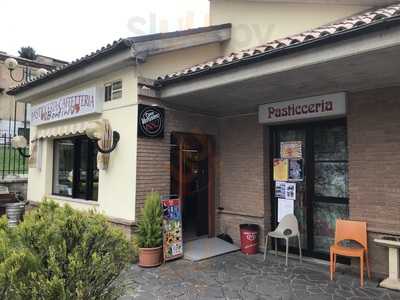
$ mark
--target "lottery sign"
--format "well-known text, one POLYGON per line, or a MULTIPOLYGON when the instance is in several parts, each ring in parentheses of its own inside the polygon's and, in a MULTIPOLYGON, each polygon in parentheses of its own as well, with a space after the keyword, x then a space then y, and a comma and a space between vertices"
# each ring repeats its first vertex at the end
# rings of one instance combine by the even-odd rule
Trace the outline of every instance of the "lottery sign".
POLYGON ((182 227, 181 203, 180 199, 161 199, 163 211, 163 232, 164 258, 166 261, 182 257, 183 255, 182 227))

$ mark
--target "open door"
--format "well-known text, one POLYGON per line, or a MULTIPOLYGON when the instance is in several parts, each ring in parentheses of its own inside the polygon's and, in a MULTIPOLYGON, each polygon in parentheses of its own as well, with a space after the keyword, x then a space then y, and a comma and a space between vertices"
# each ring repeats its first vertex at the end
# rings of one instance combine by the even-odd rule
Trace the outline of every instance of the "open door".
POLYGON ((183 230, 184 240, 191 240, 205 235, 214 236, 214 217, 213 210, 214 206, 213 183, 212 172, 213 168, 209 168, 213 157, 213 149, 209 136, 204 135, 181 133, 172 133, 171 138, 171 194, 177 194, 181 198, 182 204, 182 210, 183 230))

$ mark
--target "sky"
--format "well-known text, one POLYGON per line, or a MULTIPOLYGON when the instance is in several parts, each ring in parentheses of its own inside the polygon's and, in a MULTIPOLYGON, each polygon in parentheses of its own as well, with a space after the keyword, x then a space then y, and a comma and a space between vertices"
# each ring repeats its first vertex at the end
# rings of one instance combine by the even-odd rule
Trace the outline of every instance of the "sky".
POLYGON ((115 0, 111 1, 100 0, 1 0, 0 33, 1 33, 0 50, 17 56, 18 50, 21 46, 32 46, 38 54, 49 56, 68 61, 76 59, 90 53, 115 40, 121 38, 159 32, 171 31, 208 25, 208 0, 115 0))

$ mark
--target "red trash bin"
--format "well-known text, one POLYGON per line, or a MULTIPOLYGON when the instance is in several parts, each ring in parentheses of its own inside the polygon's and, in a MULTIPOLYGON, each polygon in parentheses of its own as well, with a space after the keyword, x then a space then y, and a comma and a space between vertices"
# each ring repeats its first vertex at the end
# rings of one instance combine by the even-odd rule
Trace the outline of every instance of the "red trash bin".
POLYGON ((240 224, 240 230, 241 248, 241 252, 247 255, 256 254, 258 250, 258 240, 259 226, 255 224, 240 224))

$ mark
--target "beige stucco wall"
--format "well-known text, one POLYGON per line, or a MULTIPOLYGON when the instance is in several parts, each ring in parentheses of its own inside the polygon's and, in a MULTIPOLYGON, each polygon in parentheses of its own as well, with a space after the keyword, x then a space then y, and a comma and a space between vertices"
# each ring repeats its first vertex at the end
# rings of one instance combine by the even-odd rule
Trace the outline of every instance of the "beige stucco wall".
POLYGON ((94 86, 103 87, 106 82, 119 79, 123 79, 123 98, 104 103, 102 115, 94 115, 76 118, 64 121, 47 124, 32 128, 32 137, 38 129, 46 129, 56 126, 65 125, 92 120, 99 118, 105 118, 109 120, 113 128, 120 133, 121 139, 117 148, 112 152, 109 169, 105 171, 100 171, 99 180, 99 196, 97 202, 69 198, 52 195, 53 161, 53 139, 46 139, 42 141, 42 164, 40 170, 33 168, 29 169, 28 200, 37 202, 46 197, 54 199, 60 203, 67 203, 78 209, 95 209, 111 218, 120 220, 124 223, 136 221, 135 208, 136 203, 137 139, 137 77, 155 78, 159 75, 179 70, 191 65, 208 60, 220 55, 220 44, 215 43, 207 45, 171 52, 150 57, 137 67, 130 67, 97 79, 85 82, 70 89, 64 90, 36 99, 31 99, 32 103, 40 103, 94 86))
POLYGON ((230 42, 227 42, 225 53, 228 54, 231 52, 262 44, 275 39, 285 37, 334 21, 338 20, 369 8, 365 6, 351 5, 315 4, 293 3, 272 3, 238 0, 210 0, 210 21, 211 25, 226 23, 232 23, 232 38, 230 42))
POLYGON ((190 67, 197 63, 205 62, 214 59, 222 54, 221 43, 213 43, 211 44, 189 48, 161 54, 149 57, 146 62, 138 66, 138 76, 155 79, 159 76, 169 73, 179 71, 185 68, 190 67))
POLYGON ((42 144, 43 148, 41 169, 29 168, 28 195, 28 200, 38 202, 45 197, 49 197, 61 203, 67 203, 78 209, 95 209, 111 218, 123 221, 135 221, 135 215, 136 172, 137 126, 137 77, 133 67, 129 67, 103 77, 81 84, 70 89, 61 91, 33 101, 37 103, 49 100, 93 86, 103 87, 105 83, 114 80, 123 79, 123 97, 104 104, 103 114, 75 118, 65 121, 56 122, 32 128, 32 135, 38 129, 46 128, 91 120, 99 118, 104 118, 109 120, 113 129, 118 131, 121 137, 118 147, 111 153, 109 169, 105 171, 100 171, 99 178, 99 194, 97 202, 74 199, 64 197, 52 196, 53 148, 53 139, 43 139, 42 144))
MULTIPOLYGON (((13 120, 14 118, 15 101, 13 97, 6 94, 6 91, 10 88, 15 86, 20 83, 15 82, 11 79, 9 71, 4 64, 4 61, 0 61, 0 88, 6 89, 0 96, 0 120, 9 120, 10 116, 13 120)), ((17 121, 23 121, 24 117, 24 104, 19 104, 17 108, 17 121)), ((22 77, 22 73, 23 67, 18 65, 17 70, 13 71, 13 75, 16 79, 20 79, 22 77)))

